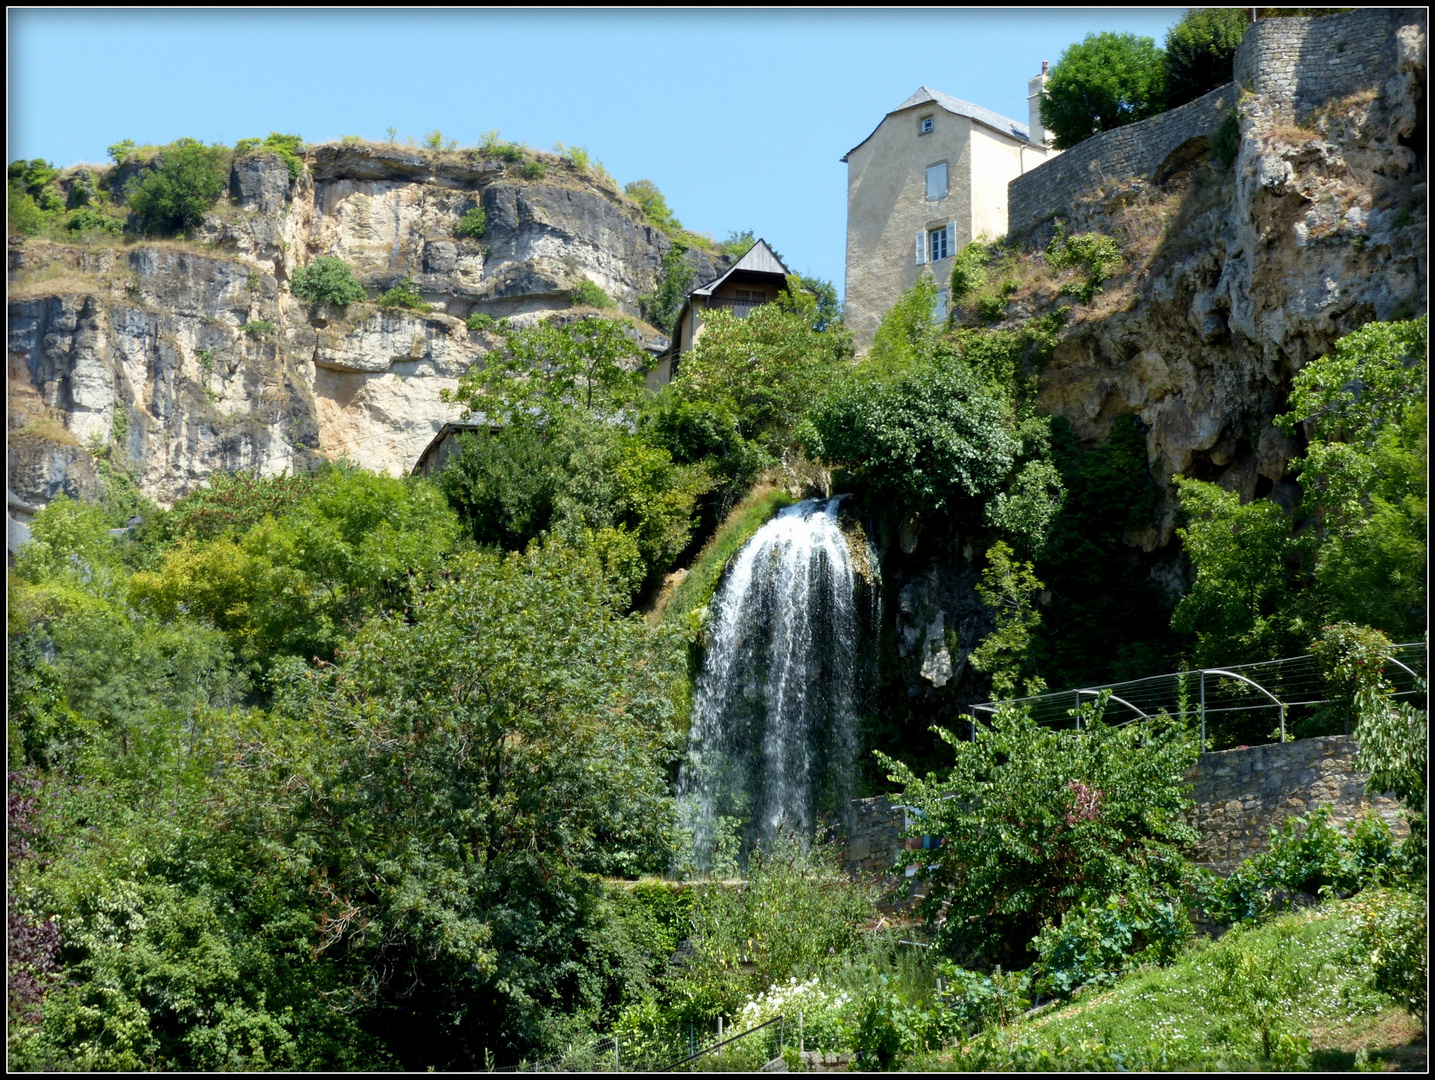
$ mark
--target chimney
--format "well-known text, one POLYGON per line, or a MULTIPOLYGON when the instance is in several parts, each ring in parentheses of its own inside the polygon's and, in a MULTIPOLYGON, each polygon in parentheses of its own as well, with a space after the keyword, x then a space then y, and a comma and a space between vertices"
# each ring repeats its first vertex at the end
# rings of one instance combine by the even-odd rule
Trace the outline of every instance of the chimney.
POLYGON ((1028 88, 1029 116, 1029 137, 1033 145, 1047 145, 1047 134, 1040 119, 1039 104, 1049 77, 1049 62, 1043 59, 1041 73, 1029 81, 1028 88))

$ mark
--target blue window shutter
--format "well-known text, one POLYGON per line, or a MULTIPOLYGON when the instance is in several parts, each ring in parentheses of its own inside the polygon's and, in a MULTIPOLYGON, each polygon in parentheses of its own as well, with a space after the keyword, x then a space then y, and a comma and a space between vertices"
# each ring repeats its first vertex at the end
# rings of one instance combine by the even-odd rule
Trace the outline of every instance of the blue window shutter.
POLYGON ((956 255, 956 231, 955 222, 949 222, 946 227, 948 244, 948 251, 950 255, 956 255))
POLYGON ((917 233, 915 248, 916 263, 921 266, 926 260, 926 231, 922 230, 917 233))

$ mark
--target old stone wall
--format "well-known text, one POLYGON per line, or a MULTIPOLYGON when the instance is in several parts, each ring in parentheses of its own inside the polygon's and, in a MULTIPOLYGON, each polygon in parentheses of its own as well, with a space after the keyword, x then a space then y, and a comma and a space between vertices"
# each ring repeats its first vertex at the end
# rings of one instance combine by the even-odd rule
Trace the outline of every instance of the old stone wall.
POLYGON ((1202 754, 1193 772, 1195 806, 1190 820, 1202 832, 1194 861, 1226 875, 1243 861, 1266 847, 1270 831, 1291 816, 1304 814, 1327 805, 1334 821, 1346 826, 1374 811, 1399 834, 1407 830, 1398 801, 1386 795, 1366 792, 1366 775, 1355 769, 1356 744, 1349 736, 1330 736, 1202 754))
POLYGON ((1266 114, 1265 122, 1290 125, 1302 122, 1327 103, 1382 86, 1401 63, 1401 51, 1423 35, 1427 17, 1421 8, 1361 9, 1333 16, 1263 19, 1248 30, 1234 62, 1235 82, 1161 115, 1096 135, 1014 180, 1009 185, 1009 235, 1020 236, 1075 202, 1090 199, 1111 182, 1155 178, 1165 160, 1191 139, 1211 138, 1226 111, 1236 105, 1238 93, 1254 94, 1253 106, 1266 114))
MULTIPOLYGON (((1331 736, 1204 753, 1190 773, 1195 804, 1189 818, 1202 834, 1193 860, 1221 874, 1229 874, 1245 859, 1267 848, 1269 833, 1289 818, 1329 806, 1333 821, 1346 826, 1374 811, 1399 835, 1408 831, 1396 799, 1365 790, 1366 775, 1354 768, 1355 744, 1349 736, 1331 736)), ((880 873, 916 858, 907 848, 922 842, 901 839, 908 822, 906 811, 883 797, 853 801, 853 823, 848 841, 849 865, 858 870, 880 873)))
POLYGON ((1093 196, 1103 185, 1136 177, 1151 179, 1170 155, 1192 139, 1211 139, 1225 112, 1236 105, 1236 85, 1229 84, 1175 109, 1092 137, 1010 182, 1008 197, 1008 235, 1021 236, 1077 200, 1093 196))
POLYGON ((1247 33, 1235 60, 1235 80, 1241 89, 1261 97, 1277 122, 1289 124, 1305 120, 1312 112, 1331 101, 1377 86, 1397 65, 1398 29, 1407 25, 1425 25, 1423 9, 1371 8, 1331 16, 1282 18, 1258 21, 1247 33))

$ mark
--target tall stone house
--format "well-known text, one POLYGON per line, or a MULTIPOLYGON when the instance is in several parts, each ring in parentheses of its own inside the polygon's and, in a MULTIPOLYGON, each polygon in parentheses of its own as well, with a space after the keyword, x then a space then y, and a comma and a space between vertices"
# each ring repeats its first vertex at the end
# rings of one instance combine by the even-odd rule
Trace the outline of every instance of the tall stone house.
POLYGON ((1029 126, 924 86, 884 117, 873 132, 841 159, 848 167, 848 204, 844 317, 859 351, 868 348, 880 320, 902 293, 927 274, 939 284, 938 315, 944 317, 953 256, 975 238, 997 239, 1007 233, 1007 183, 1059 153, 1047 146, 1037 109, 1048 69, 1044 62, 1042 74, 1029 81, 1029 126))

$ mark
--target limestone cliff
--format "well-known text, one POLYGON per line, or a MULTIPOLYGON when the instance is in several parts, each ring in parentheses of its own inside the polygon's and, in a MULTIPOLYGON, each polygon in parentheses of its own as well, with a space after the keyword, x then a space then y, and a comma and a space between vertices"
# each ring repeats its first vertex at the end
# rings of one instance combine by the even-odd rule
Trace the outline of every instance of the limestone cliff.
MULTIPOLYGON (((1173 476, 1180 474, 1216 482, 1248 499, 1266 497, 1292 508, 1299 496, 1291 460, 1304 453, 1304 436, 1284 436, 1271 421, 1286 410, 1292 378, 1307 362, 1328 352, 1336 340, 1372 320, 1411 318, 1427 311, 1427 219, 1424 15, 1418 11, 1355 12, 1319 19, 1273 20, 1252 43, 1265 49, 1247 63, 1230 95, 1235 111, 1173 136, 1181 118, 1168 116, 1108 133, 1109 156, 1088 147, 1079 170, 1066 163, 1068 196, 1051 200, 1043 219, 991 255, 986 293, 966 300, 965 321, 1006 331, 1066 308, 1056 347, 1038 373, 1041 405, 1067 422, 1087 449, 1106 441, 1122 414, 1139 418, 1151 473, 1164 498, 1156 523, 1125 532, 1124 572, 1173 600, 1183 589, 1173 476), (1121 260, 1088 304, 1075 299, 1084 271, 1054 267, 1045 256, 1058 227, 1072 233, 1099 233, 1114 240, 1121 260), (1168 140, 1153 156, 1141 138, 1168 140), (1342 74, 1339 61, 1351 54, 1362 61, 1342 74), (1340 92, 1321 96, 1321 78, 1340 92), (1155 163, 1143 172, 1132 161, 1155 163)), ((980 551, 941 520, 887 525, 883 568, 893 635, 892 660, 916 716, 949 718, 987 693, 987 680, 962 662, 992 624, 973 590, 980 551)), ((1037 191, 1052 163, 1020 181, 1037 191)))
MULTIPOLYGON (((571 309, 571 289, 585 279, 607 291, 649 349, 665 346, 661 332, 639 320, 638 297, 651 290, 670 243, 608 179, 544 154, 542 176, 491 156, 359 144, 314 146, 295 180, 279 155, 263 152, 240 155, 232 164, 228 194, 186 241, 74 244, 10 240, 8 486, 23 503, 42 504, 61 491, 80 498, 100 494, 97 454, 133 477, 147 495, 167 503, 217 470, 256 468, 266 475, 340 457, 390 474, 406 472, 442 425, 457 414, 438 397, 497 342, 463 322, 474 311, 522 322, 571 309), (321 255, 339 256, 351 265, 371 298, 410 277, 433 310, 425 314, 360 302, 339 312, 300 301, 287 288, 294 269, 321 255), (489 224, 480 240, 456 236, 460 216, 482 206, 489 224)), ((700 281, 725 269, 724 257, 693 250, 685 255, 700 281)), ((121 191, 123 174, 146 167, 133 162, 116 167, 110 187, 121 191)), ((94 169, 67 177, 68 183, 93 183, 94 169)))

